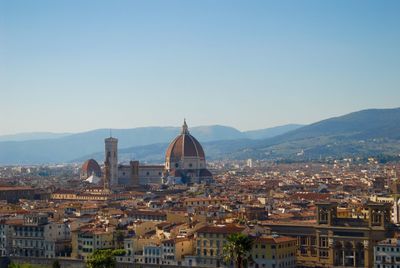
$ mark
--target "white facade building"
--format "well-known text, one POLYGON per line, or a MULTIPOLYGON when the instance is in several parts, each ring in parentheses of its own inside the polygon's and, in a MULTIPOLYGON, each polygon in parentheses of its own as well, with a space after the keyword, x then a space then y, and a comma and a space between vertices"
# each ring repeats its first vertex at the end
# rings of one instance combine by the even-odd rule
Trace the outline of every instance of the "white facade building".
POLYGON ((400 268, 400 239, 396 238, 392 238, 381 241, 374 248, 374 267, 377 268, 400 268))

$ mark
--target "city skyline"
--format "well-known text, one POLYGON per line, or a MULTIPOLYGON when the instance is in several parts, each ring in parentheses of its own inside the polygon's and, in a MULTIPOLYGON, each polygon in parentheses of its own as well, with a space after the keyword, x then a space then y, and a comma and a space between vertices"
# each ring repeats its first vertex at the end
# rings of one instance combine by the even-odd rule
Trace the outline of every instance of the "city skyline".
POLYGON ((172 1, 134 2, 122 1, 115 4, 104 1, 88 2, 52 1, 1 1, 0 6, 0 76, 2 124, 0 128, 0 135, 39 131, 62 132, 78 132, 101 128, 127 128, 151 126, 180 126, 182 119, 187 118, 192 126, 217 124, 231 126, 243 131, 293 123, 306 124, 364 109, 399 107, 400 37, 398 30, 400 19, 397 15, 400 5, 397 1, 374 2, 370 1, 336 1, 332 3, 313 1, 299 3, 294 1, 265 2, 257 1, 249 3, 225 1, 210 1, 194 2, 172 1))
POLYGON ((49 268, 157 268, 191 267, 198 268, 261 268, 333 267, 400 268, 400 1, 346 0, 325 1, 317 0, 199 0, 56 0, 0 0, 0 267, 49 268))

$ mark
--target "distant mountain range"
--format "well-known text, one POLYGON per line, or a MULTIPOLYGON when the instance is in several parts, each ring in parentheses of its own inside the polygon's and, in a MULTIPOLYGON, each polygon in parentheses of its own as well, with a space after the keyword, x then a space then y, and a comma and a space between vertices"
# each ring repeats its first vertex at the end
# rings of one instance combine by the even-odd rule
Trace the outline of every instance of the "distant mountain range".
POLYGON ((337 117, 332 118, 308 125, 271 138, 259 141, 255 146, 243 147, 244 149, 231 153, 229 157, 234 158, 245 158, 250 157, 258 159, 309 160, 331 157, 359 157, 378 156, 382 157, 391 156, 399 156, 400 152, 400 108, 393 109, 372 109, 360 111, 337 117))
MULTIPOLYGON (((231 127, 223 126, 203 126, 190 128, 191 133, 201 142, 205 150, 207 159, 245 159, 249 158, 258 159, 292 161, 302 161, 332 158, 377 156, 384 157, 394 157, 400 155, 400 108, 393 109, 372 109, 351 113, 343 116, 331 118, 305 126, 299 125, 288 125, 272 128, 243 132, 231 127)), ((44 139, 4 141, 0 142, 0 164, 28 164, 74 162, 82 162, 89 158, 94 158, 102 162, 103 158, 104 138, 109 136, 109 129, 99 129, 87 132, 74 134, 64 134, 60 137, 53 136, 44 139)), ((163 161, 165 151, 169 143, 181 130, 177 127, 146 127, 140 128, 113 130, 113 135, 119 139, 119 157, 120 161, 135 159, 146 162, 159 163, 163 161)))
MULTIPOLYGON (((110 135, 110 129, 99 129, 95 130, 76 134, 66 133, 61 134, 44 132, 32 133, 25 133, 13 135, 0 136, 0 164, 31 164, 54 163, 62 163, 74 161, 79 161, 84 157, 95 154, 97 159, 103 159, 102 153, 104 146, 104 139, 110 135)), ((141 127, 143 128, 121 129, 113 129, 111 134, 119 139, 120 159, 146 159, 149 161, 160 161, 161 157, 152 157, 152 155, 160 155, 164 154, 167 144, 176 136, 180 133, 180 127, 141 127), (159 148, 163 148, 161 152, 156 153, 159 148), (134 151, 138 146, 141 151, 134 151)), ((202 126, 190 128, 191 133, 202 143, 217 141, 224 141, 250 139, 262 139, 272 137, 300 127, 303 125, 289 125, 253 131, 242 132, 234 128, 225 126, 215 125, 213 126, 202 126)))
POLYGON ((53 139, 67 136, 71 134, 72 133, 62 133, 42 132, 34 132, 30 133, 21 133, 17 134, 7 135, 0 136, 0 142, 3 141, 21 141, 34 140, 49 139, 53 139))
MULTIPOLYGON (((281 127, 273 129, 248 132, 245 138, 239 139, 212 141, 202 143, 208 159, 244 159, 248 158, 270 160, 295 161, 305 161, 332 158, 358 157, 365 158, 372 156, 387 160, 400 155, 400 108, 394 109, 373 109, 360 111, 314 123, 306 126, 284 126, 282 133, 272 133, 281 127), (250 135, 263 133, 263 138, 258 139, 250 135)), ((162 162, 168 143, 157 144, 128 148, 120 151, 120 160, 127 160, 133 158, 151 162, 162 162)), ((101 152, 89 155, 100 160, 103 156, 101 152)), ((85 156, 81 160, 89 157, 85 156)))

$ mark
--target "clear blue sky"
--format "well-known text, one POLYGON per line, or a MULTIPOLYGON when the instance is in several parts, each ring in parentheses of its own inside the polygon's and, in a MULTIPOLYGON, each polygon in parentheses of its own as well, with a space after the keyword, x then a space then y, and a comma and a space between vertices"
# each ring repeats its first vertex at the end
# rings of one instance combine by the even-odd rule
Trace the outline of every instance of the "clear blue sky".
POLYGON ((183 118, 187 118, 189 126, 215 124, 229 125, 244 130, 261 128, 290 123, 309 123, 329 117, 367 108, 400 107, 400 1, 310 1, 294 1, 174 0, 113 1, 51 0, 0 0, 0 134, 35 131, 72 132, 100 128, 125 128, 160 125, 181 125, 183 118))

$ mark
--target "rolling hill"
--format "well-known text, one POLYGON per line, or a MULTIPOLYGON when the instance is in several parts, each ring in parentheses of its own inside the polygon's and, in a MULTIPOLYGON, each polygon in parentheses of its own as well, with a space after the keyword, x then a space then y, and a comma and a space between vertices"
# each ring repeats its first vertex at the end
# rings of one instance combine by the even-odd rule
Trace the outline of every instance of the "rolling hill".
MULTIPOLYGON (((306 126, 290 125, 261 130, 242 132, 232 127, 220 126, 203 126, 190 128, 191 132, 202 144, 205 150, 207 159, 245 159, 249 158, 273 160, 304 161, 325 158, 361 157, 378 156, 398 156, 400 152, 400 108, 393 109, 372 109, 360 111, 337 117, 327 119, 306 126)), ((21 141, 6 141, 0 142, 0 164, 33 164, 44 163, 81 162, 86 159, 93 158, 103 161, 103 154, 104 138, 109 136, 109 129, 100 129, 92 131, 48 139, 21 141)), ((149 162, 162 162, 169 142, 180 132, 180 128, 174 127, 148 127, 141 128, 113 130, 113 135, 119 139, 119 157, 121 161, 133 159, 149 162)))
POLYGON ((303 126, 304 125, 294 124, 289 124, 287 125, 279 126, 270 128, 257 130, 247 131, 244 133, 246 134, 246 138, 251 139, 264 139, 271 138, 276 136, 281 135, 290 131, 292 131, 299 128, 303 126))
MULTIPOLYGON (((370 109, 324 120, 305 126, 288 126, 295 129, 266 139, 248 139, 253 134, 263 134, 262 130, 256 131, 243 139, 212 141, 202 143, 206 153, 207 159, 245 159, 249 158, 270 160, 303 161, 315 160, 329 158, 384 156, 396 156, 400 154, 400 109, 370 109)), ((137 146, 120 150, 121 160, 138 159, 150 162, 162 162, 168 143, 161 143, 153 145, 137 146)), ((102 161, 103 155, 100 150, 99 153, 90 155, 102 161)), ((80 159, 81 161, 90 157, 86 156, 80 159)))
POLYGON ((330 157, 353 157, 358 156, 363 157, 381 155, 398 155, 400 152, 400 108, 393 109, 372 109, 360 111, 341 116, 328 119, 305 126, 272 138, 259 141, 256 146, 237 151, 231 154, 230 157, 235 158, 241 158, 252 157, 260 159, 285 159, 306 160, 330 157))
MULTIPOLYGON (((73 134, 61 134, 57 138, 57 134, 39 133, 32 133, 4 136, 0 136, 0 164, 27 164, 60 163, 74 161, 85 156, 96 154, 96 152, 102 154, 104 146, 104 138, 110 135, 110 129, 98 129, 96 130, 73 134), (34 137, 30 140, 24 140, 29 137, 34 137)), ((128 158, 155 160, 160 158, 159 156, 163 154, 167 145, 180 131, 180 127, 141 127, 143 128, 121 129, 113 129, 111 134, 119 139, 119 147, 121 154, 121 159, 128 158), (158 158, 150 156, 152 155, 158 155, 158 158), (129 150, 124 154, 124 149, 129 150), (154 153, 158 150, 158 154, 154 153)), ((231 144, 234 139, 238 144, 242 144, 238 141, 249 139, 246 132, 242 132, 234 128, 225 126, 215 125, 213 126, 204 126, 194 127, 190 129, 191 133, 202 143, 221 141, 221 145, 225 143, 231 144)), ((264 129, 250 134, 253 139, 280 134, 284 132, 286 128, 283 126, 278 128, 264 129)), ((210 152, 215 151, 214 146, 210 146, 210 152)), ((238 148, 233 145, 232 148, 238 148)))

